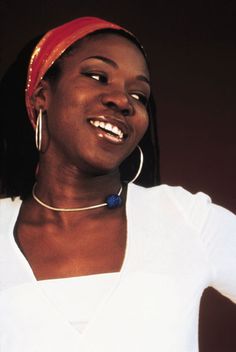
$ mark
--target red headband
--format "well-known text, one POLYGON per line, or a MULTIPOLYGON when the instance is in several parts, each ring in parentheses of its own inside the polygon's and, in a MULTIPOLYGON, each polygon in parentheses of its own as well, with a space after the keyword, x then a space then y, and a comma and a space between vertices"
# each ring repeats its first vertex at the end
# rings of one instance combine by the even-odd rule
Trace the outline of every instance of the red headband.
POLYGON ((107 29, 122 30, 128 33, 135 38, 134 35, 125 29, 117 25, 95 17, 81 17, 49 31, 45 34, 36 47, 33 52, 31 58, 28 71, 25 100, 28 113, 31 123, 35 128, 35 119, 34 108, 31 101, 31 98, 37 86, 47 71, 66 49, 75 42, 89 34, 101 29, 107 29))

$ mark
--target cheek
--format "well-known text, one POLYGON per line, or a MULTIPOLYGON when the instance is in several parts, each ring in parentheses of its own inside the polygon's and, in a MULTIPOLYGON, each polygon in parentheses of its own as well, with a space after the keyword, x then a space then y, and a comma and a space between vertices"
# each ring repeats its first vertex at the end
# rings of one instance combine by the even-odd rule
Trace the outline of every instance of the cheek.
POLYGON ((86 116, 86 110, 88 106, 88 99, 87 94, 82 94, 75 88, 74 90, 70 90, 58 91, 51 103, 48 112, 49 124, 52 126, 56 126, 61 129, 69 127, 73 129, 77 129, 85 116, 86 116))
POLYGON ((143 111, 139 116, 139 118, 137 122, 137 132, 139 139, 141 139, 145 133, 148 127, 149 123, 149 117, 147 111, 143 111))

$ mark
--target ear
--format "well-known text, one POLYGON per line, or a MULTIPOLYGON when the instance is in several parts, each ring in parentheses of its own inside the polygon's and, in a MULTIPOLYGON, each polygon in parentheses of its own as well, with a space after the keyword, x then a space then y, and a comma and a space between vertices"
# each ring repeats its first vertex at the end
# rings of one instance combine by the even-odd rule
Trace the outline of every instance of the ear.
POLYGON ((36 111, 38 111, 41 109, 45 112, 48 108, 50 100, 51 94, 51 88, 49 82, 45 80, 41 80, 38 85, 33 94, 31 100, 33 106, 36 111))

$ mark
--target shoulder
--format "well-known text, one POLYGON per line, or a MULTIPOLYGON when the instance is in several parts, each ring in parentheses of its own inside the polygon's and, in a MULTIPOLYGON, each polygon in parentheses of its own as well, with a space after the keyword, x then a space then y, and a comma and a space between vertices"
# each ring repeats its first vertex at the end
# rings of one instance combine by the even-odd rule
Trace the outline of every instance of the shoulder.
POLYGON ((137 211, 143 214, 145 213, 145 218, 150 213, 150 218, 154 219, 158 216, 164 217, 167 221, 171 221, 175 218, 181 219, 199 231, 201 231, 209 219, 213 216, 215 223, 219 224, 219 222, 230 222, 235 224, 236 220, 236 216, 228 210, 213 203, 208 195, 202 192, 192 193, 180 186, 169 186, 164 184, 159 186, 149 188, 145 188, 133 185, 132 186, 132 192, 133 203, 137 211))
POLYGON ((162 203, 163 205, 167 202, 168 203, 173 203, 177 206, 182 208, 186 208, 187 211, 189 211, 191 207, 195 206, 201 203, 201 205, 206 204, 206 205, 211 203, 211 198, 206 194, 202 192, 198 192, 194 194, 180 186, 171 186, 164 184, 158 186, 147 188, 142 187, 134 185, 132 185, 132 194, 134 198, 143 198, 144 201, 148 201, 152 204, 162 203))
POLYGON ((135 206, 136 211, 143 214, 145 210, 145 216, 154 218, 158 215, 163 217, 168 221, 176 218, 181 219, 186 222, 186 221, 198 227, 202 225, 206 219, 209 211, 212 205, 210 197, 203 192, 199 192, 195 194, 192 193, 180 186, 169 186, 164 184, 159 186, 149 188, 145 188, 134 185, 131 187, 132 202, 135 206))
POLYGON ((2 232, 2 229, 5 229, 7 225, 11 222, 13 218, 15 218, 18 213, 22 202, 19 197, 17 197, 13 199, 11 198, 4 198, 0 199, 0 232, 2 232))
POLYGON ((22 202, 20 198, 18 197, 13 198, 7 197, 9 198, 1 198, 0 201, 0 212, 8 211, 12 211, 20 206, 22 202))

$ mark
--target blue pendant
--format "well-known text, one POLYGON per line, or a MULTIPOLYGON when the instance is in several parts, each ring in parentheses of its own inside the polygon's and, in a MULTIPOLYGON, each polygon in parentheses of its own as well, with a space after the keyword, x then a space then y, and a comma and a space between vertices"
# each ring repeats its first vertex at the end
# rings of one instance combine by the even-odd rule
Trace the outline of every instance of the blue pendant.
POLYGON ((107 206, 109 209, 113 209, 121 206, 122 202, 122 198, 118 195, 117 194, 113 194, 108 196, 107 196, 106 200, 107 206))

